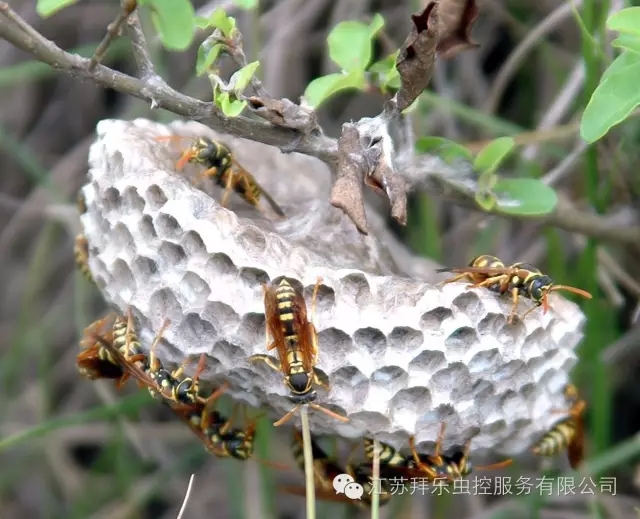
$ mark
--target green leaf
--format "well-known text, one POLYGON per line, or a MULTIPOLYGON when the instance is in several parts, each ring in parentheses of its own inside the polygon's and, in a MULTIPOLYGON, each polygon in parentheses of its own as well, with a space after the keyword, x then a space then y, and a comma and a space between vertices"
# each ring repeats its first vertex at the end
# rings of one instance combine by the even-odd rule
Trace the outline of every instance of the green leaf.
POLYGON ((601 83, 612 74, 615 74, 629 66, 638 63, 640 59, 634 52, 629 52, 625 51, 615 58, 614 60, 604 72, 600 80, 600 84, 601 83))
POLYGON ((232 34, 236 27, 235 18, 227 16, 226 12, 222 8, 218 8, 210 15, 209 20, 209 26, 219 29, 223 34, 225 38, 230 38, 232 34))
POLYGON ((230 79, 229 82, 230 87, 238 94, 241 94, 245 89, 251 80, 255 72, 260 65, 259 61, 255 61, 246 65, 234 73, 230 79))
POLYGON ((367 70, 372 73, 377 74, 380 78, 377 83, 383 93, 386 93, 390 88, 396 90, 400 88, 400 77, 395 65, 398 52, 397 52, 387 57, 372 64, 367 70))
POLYGON ((415 148, 418 153, 430 153, 440 156, 446 163, 451 164, 459 160, 471 162, 473 157, 470 151, 462 145, 441 137, 421 137, 416 141, 415 148))
POLYGON ((241 8, 247 10, 252 10, 258 7, 258 0, 234 0, 235 5, 236 5, 241 8))
POLYGON ((476 202, 486 211, 491 211, 496 206, 497 198, 492 190, 498 181, 498 177, 490 171, 485 171, 480 176, 478 180, 478 185, 475 197, 476 202))
POLYGON ((343 21, 336 25, 330 33, 328 37, 328 43, 330 58, 343 69, 348 72, 357 71, 364 71, 371 60, 372 54, 372 40, 380 29, 384 24, 384 19, 377 13, 369 26, 357 21, 343 21))
POLYGON ((477 155, 473 163, 474 169, 480 172, 494 172, 500 164, 513 149, 515 146, 515 141, 510 137, 500 137, 487 144, 477 155))
POLYGON ((48 17, 52 15, 66 7, 75 4, 78 0, 37 0, 36 11, 38 15, 44 18, 48 17))
POLYGON ((151 12, 151 19, 156 30, 164 47, 170 50, 183 51, 187 49, 191 44, 194 37, 196 25, 194 8, 189 0, 145 0, 139 3, 150 6, 151 12))
POLYGON ((202 43, 198 49, 196 67, 196 72, 198 76, 200 76, 210 69, 214 63, 215 63, 223 49, 223 44, 218 43, 206 51, 205 43, 202 43))
POLYGON ((512 179, 498 179, 492 189, 496 199, 496 210, 502 213, 525 216, 538 216, 550 213, 555 209, 558 199, 556 192, 551 188, 537 179, 529 178, 514 178, 512 179))
POLYGON ((491 211, 495 208, 497 201, 496 196, 490 191, 480 191, 475 194, 475 201, 480 207, 486 211, 491 211))
POLYGON ((628 34, 620 34, 620 36, 612 41, 611 45, 614 47, 623 49, 628 50, 635 53, 640 53, 640 37, 634 35, 628 34))
POLYGON ((623 9, 611 15, 607 20, 606 25, 609 30, 640 36, 640 7, 632 7, 623 9))
POLYGON ((221 109, 226 116, 231 118, 236 117, 240 114, 247 105, 247 101, 232 100, 228 92, 222 92, 216 100, 216 103, 221 109))
POLYGON ((611 128, 626 119, 629 115, 640 103, 640 60, 636 59, 636 62, 623 68, 618 69, 613 73, 607 74, 605 79, 598 85, 593 94, 583 113, 580 129, 580 135, 587 143, 592 143, 604 136, 611 128))
POLYGON ((197 28, 201 29, 205 29, 209 27, 210 25, 209 19, 206 18, 201 16, 196 16, 195 19, 195 24, 197 28))
POLYGON ((331 74, 317 78, 310 82, 303 95, 311 107, 316 108, 323 102, 331 96, 339 91, 347 89, 356 89, 363 90, 366 86, 365 76, 363 71, 355 71, 348 74, 331 74))

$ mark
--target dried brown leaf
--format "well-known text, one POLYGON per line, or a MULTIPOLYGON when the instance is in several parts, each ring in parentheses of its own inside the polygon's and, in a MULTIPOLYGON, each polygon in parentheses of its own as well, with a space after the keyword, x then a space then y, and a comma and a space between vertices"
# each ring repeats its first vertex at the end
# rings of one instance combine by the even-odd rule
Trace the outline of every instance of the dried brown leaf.
POLYGON ((294 129, 299 131, 305 134, 309 134, 318 128, 317 117, 315 111, 303 107, 287 99, 271 99, 273 98, 252 96, 247 99, 249 105, 257 115, 277 126, 294 129))
POLYGON ((363 197, 363 181, 367 174, 363 148, 357 126, 347 123, 342 126, 342 134, 338 141, 338 165, 337 178, 332 188, 330 203, 340 209, 352 220, 359 232, 363 234, 368 234, 367 223, 363 197))
POLYGON ((401 79, 401 86, 396 95, 397 108, 400 112, 410 106, 427 86, 431 78, 433 71, 436 49, 439 39, 438 4, 434 2, 430 2, 423 11, 412 15, 412 26, 409 34, 402 45, 395 64, 401 79))
POLYGON ((446 59, 452 57, 465 50, 478 47, 479 44, 471 40, 471 32, 474 24, 478 16, 479 11, 476 0, 440 0, 438 8, 439 26, 440 39, 436 49, 439 57, 446 59))
POLYGON ((404 226, 407 222, 407 185, 405 180, 393 170, 391 166, 387 164, 385 160, 381 158, 373 172, 365 177, 365 184, 372 188, 378 194, 387 196, 391 205, 391 215, 398 223, 404 226))

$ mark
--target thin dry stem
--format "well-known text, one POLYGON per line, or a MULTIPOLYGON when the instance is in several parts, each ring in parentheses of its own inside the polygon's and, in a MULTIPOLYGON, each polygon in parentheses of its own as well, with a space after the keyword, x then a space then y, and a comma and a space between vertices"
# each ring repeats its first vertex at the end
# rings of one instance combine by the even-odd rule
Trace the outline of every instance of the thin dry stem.
POLYGON ((301 425, 303 440, 303 448, 305 475, 306 503, 307 519, 315 519, 315 485, 312 449, 311 436, 308 414, 308 409, 306 405, 300 409, 301 425))
POLYGON ((186 509, 187 503, 189 499, 191 493, 193 482, 196 474, 192 474, 190 478, 184 499, 178 514, 177 519, 182 519, 182 517, 186 509))

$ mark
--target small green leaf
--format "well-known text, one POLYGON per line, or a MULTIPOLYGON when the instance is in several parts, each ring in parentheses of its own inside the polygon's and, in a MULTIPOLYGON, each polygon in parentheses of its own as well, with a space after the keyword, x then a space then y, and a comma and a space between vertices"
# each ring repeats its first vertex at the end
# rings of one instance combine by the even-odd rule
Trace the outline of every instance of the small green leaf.
POLYGON ((418 153, 428 153, 435 154, 441 157, 446 163, 451 164, 459 160, 471 162, 473 157, 470 151, 462 145, 441 137, 421 137, 416 141, 415 148, 418 153))
POLYGON ((371 22, 369 25, 370 38, 373 40, 379 31, 384 27, 385 21, 382 15, 376 13, 373 17, 371 22))
POLYGON ((537 179, 529 178, 514 178, 512 179, 498 179, 492 190, 496 198, 496 210, 503 213, 525 216, 538 216, 551 213, 555 209, 558 199, 556 192, 551 188, 537 179))
POLYGON ((236 27, 235 18, 227 16, 226 12, 222 8, 218 8, 210 15, 209 20, 209 26, 219 29, 223 34, 225 38, 230 38, 232 32, 236 27))
MULTIPOLYGON (((580 129, 580 135, 587 143, 592 143, 604 136, 611 128, 626 119, 630 114, 640 103, 640 60, 636 59, 636 62, 607 75, 595 90, 583 113, 580 129)), ((634 54, 637 58, 637 54, 628 52, 624 54, 634 54)))
POLYGON ((38 15, 44 18, 48 17, 52 15, 66 7, 75 4, 78 0, 38 0, 36 7, 36 11, 38 15))
POLYGON ((640 53, 640 37, 634 35, 628 34, 620 34, 620 36, 613 40, 611 44, 613 47, 628 50, 635 53, 640 53))
POLYGON ((609 30, 640 36, 640 7, 632 7, 623 9, 611 15, 607 20, 606 25, 609 30))
POLYGON ((164 47, 170 50, 183 51, 187 49, 192 43, 195 32, 195 12, 190 0, 144 0, 141 4, 150 6, 151 12, 151 19, 156 30, 164 47))
POLYGON ((247 105, 247 101, 233 100, 229 105, 224 111, 227 116, 232 118, 239 116, 247 105))
POLYGON ((252 10, 258 7, 258 0, 234 0, 235 5, 236 5, 241 8, 247 10, 252 10))
POLYGON ((490 191, 480 191, 475 193, 475 200, 481 208, 485 210, 485 211, 489 211, 493 210, 497 203, 497 199, 495 195, 490 191))
POLYGON ((260 64, 258 60, 248 64, 237 71, 233 74, 229 81, 230 86, 237 94, 241 94, 245 89, 251 80, 255 72, 260 64))
POLYGON ((384 24, 384 20, 380 15, 376 15, 369 26, 357 21, 343 21, 336 25, 330 33, 328 37, 328 43, 330 58, 343 69, 348 72, 357 71, 364 71, 371 60, 372 52, 372 40, 380 29, 384 24))
POLYGON ((223 45, 219 43, 216 44, 208 50, 205 49, 205 41, 198 49, 196 67, 196 72, 198 76, 200 76, 210 69, 214 63, 215 63, 223 49, 223 45))
POLYGON ((398 52, 397 52, 389 56, 372 64, 367 70, 372 73, 377 74, 379 78, 376 83, 384 94, 390 89, 396 90, 400 88, 400 77, 395 65, 398 52))
POLYGON ((513 149, 515 146, 515 141, 510 137, 500 137, 487 144, 476 156, 473 165, 475 170, 481 172, 494 172, 500 164, 513 149))
POLYGON ((317 78, 310 82, 303 95, 311 107, 316 108, 323 102, 331 96, 339 91, 347 89, 353 89, 364 90, 366 84, 364 72, 360 71, 355 71, 348 74, 331 74, 317 78))
POLYGON ((604 72, 600 80, 600 84, 611 75, 616 74, 621 70, 631 65, 637 64, 640 60, 640 58, 633 52, 626 51, 618 55, 604 72))
POLYGON ((201 29, 205 29, 209 27, 210 25, 209 19, 200 16, 196 16, 195 19, 195 24, 197 28, 201 29))

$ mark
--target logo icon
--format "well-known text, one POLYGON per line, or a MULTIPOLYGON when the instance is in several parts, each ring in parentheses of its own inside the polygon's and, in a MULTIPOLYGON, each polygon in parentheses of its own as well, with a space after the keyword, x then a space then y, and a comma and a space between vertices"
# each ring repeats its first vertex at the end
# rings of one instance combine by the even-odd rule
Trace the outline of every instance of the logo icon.
POLYGON ((360 500, 364 492, 362 485, 354 481, 354 478, 348 474, 340 474, 333 479, 333 487, 337 494, 343 493, 348 498, 354 500, 360 500))

